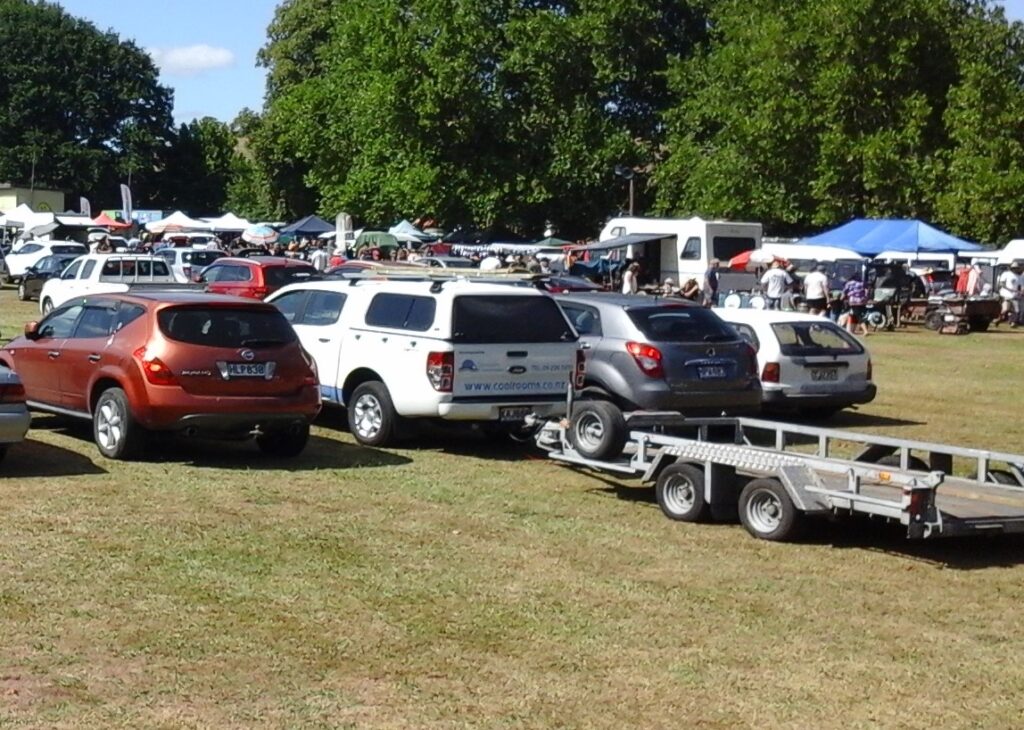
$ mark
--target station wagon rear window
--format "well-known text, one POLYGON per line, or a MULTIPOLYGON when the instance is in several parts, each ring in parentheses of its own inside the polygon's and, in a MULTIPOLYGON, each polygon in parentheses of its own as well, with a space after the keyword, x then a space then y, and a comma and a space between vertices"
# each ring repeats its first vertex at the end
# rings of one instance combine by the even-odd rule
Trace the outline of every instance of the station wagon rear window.
POLYGON ((660 342, 722 342, 739 340, 738 334, 713 313, 700 307, 661 307, 629 308, 627 314, 639 330, 650 340, 660 342))
POLYGON ((282 314, 277 309, 221 307, 182 306, 162 309, 157 318, 160 331, 170 339, 190 344, 213 347, 257 349, 261 347, 272 347, 294 342, 296 338, 294 331, 282 314))
POLYGON ((864 354, 864 348, 854 337, 831 322, 823 321, 821 322, 796 322, 774 323, 771 326, 779 342, 781 353, 786 356, 845 355, 864 354))
POLYGON ((546 296, 459 296, 454 299, 452 330, 452 341, 463 343, 546 343, 575 341, 577 337, 554 300, 546 296))

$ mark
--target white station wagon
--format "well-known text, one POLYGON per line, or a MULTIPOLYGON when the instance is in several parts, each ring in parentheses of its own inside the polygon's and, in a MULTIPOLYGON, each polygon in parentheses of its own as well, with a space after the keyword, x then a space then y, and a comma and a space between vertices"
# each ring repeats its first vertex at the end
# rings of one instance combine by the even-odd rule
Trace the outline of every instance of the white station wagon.
POLYGON ((859 340, 825 317, 781 311, 743 309, 715 309, 716 313, 757 349, 762 385, 764 410, 799 412, 810 416, 825 417, 851 405, 869 403, 876 396, 876 387, 872 380, 872 366, 869 353, 859 340))

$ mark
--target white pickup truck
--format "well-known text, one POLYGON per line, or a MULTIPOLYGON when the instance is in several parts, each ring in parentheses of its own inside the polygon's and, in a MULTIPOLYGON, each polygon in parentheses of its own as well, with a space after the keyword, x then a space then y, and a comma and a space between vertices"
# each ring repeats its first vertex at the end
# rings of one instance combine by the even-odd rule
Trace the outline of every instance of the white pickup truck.
POLYGON ((44 315, 75 297, 124 292, 131 286, 144 285, 174 286, 176 280, 167 262, 162 258, 150 255, 90 254, 74 260, 58 277, 47 280, 40 293, 40 311, 44 315))

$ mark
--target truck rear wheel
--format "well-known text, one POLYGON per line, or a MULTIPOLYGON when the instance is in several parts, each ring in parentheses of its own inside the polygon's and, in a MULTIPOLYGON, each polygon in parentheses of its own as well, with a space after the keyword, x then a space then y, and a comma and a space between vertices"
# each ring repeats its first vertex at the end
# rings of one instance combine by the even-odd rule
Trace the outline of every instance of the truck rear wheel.
POLYGON ((786 541, 795 539, 801 533, 806 517, 799 512, 789 496, 785 488, 778 480, 769 478, 751 480, 742 491, 739 502, 739 514, 741 523, 753 537, 771 541, 786 541))
POLYGON ((710 517, 710 505, 705 501, 704 490, 705 483, 703 470, 691 464, 672 464, 665 468, 658 477, 655 487, 657 501, 665 516, 673 520, 688 522, 704 522, 710 517))
POLYGON ((395 441, 399 418, 387 388, 381 381, 372 381, 363 383, 356 387, 347 406, 348 423, 351 433, 360 444, 374 447, 385 446, 395 441))
POLYGON ((602 400, 581 400, 576 403, 573 409, 568 434, 569 441, 582 457, 598 460, 607 460, 620 456, 625 446, 627 438, 627 427, 621 410, 615 404, 602 400))

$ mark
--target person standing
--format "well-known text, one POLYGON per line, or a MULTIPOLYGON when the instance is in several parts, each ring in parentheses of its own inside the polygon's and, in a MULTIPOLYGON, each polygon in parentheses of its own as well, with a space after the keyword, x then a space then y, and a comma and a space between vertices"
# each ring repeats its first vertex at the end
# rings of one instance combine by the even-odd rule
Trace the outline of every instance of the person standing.
POLYGON ((843 298, 847 306, 846 319, 846 328, 849 333, 856 335, 859 328, 863 337, 868 335, 867 327, 864 320, 866 307, 868 300, 868 293, 859 275, 855 275, 845 285, 843 291, 843 298))
POLYGON ((765 292, 767 299, 767 309, 774 310, 779 310, 781 307, 781 301, 783 297, 792 283, 792 279, 788 273, 783 269, 781 263, 776 260, 772 264, 768 271, 761 277, 761 283, 765 288, 765 292))
POLYGON ((809 313, 813 315, 823 315, 828 308, 829 282, 825 266, 818 264, 815 269, 804 278, 804 294, 809 313))
POLYGON ((714 258, 709 261, 709 265, 705 273, 702 290, 703 294, 702 302, 704 307, 709 308, 713 307, 717 301, 719 285, 719 272, 720 262, 718 258, 714 258))
POLYGON ((633 262, 627 267, 622 279, 622 294, 637 294, 638 290, 638 276, 640 267, 638 262, 633 262))
POLYGON ((319 272, 323 272, 327 270, 330 261, 330 257, 325 248, 325 244, 320 244, 313 252, 310 257, 310 264, 319 272))
POLYGON ((1022 266, 1016 261, 998 277, 997 283, 999 296, 1002 301, 1001 308, 1001 318, 1009 322, 1011 327, 1017 327, 1020 320, 1020 298, 1024 283, 1021 276, 1022 266))

